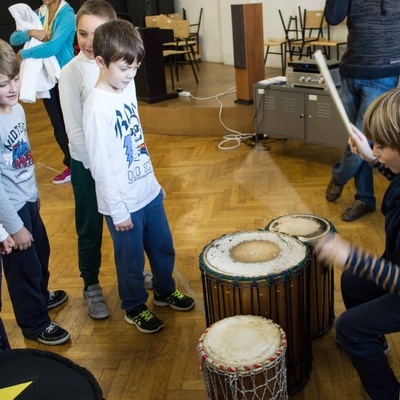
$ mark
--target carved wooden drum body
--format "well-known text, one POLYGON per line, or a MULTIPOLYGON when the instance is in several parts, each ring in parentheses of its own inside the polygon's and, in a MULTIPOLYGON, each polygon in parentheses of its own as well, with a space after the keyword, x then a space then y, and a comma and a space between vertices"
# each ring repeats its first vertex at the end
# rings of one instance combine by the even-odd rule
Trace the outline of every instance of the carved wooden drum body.
MULTIPOLYGON (((312 338, 318 337, 324 334, 333 326, 334 318, 334 271, 332 265, 320 262, 313 256, 311 260, 310 269, 310 333, 312 338)), ((294 214, 279 217, 273 220, 267 225, 266 229, 272 232, 277 232, 284 233, 297 238, 304 243, 309 245, 312 252, 318 239, 331 232, 336 232, 334 225, 327 220, 317 216, 309 214, 294 214)))
POLYGON ((208 326, 227 317, 239 315, 254 315, 270 319, 281 326, 287 337, 287 348, 286 357, 288 388, 289 393, 301 388, 310 376, 312 360, 309 326, 309 305, 307 301, 308 268, 310 259, 309 247, 305 245, 299 240, 288 235, 259 230, 240 232, 224 235, 208 244, 200 256, 200 268, 202 275, 206 320, 208 326))
POLYGON ((246 315, 229 317, 215 323, 209 327, 199 339, 198 352, 201 363, 208 399, 213 400, 238 400, 245 399, 284 400, 288 399, 285 362, 286 340, 285 334, 281 327, 272 321, 262 317, 246 315))

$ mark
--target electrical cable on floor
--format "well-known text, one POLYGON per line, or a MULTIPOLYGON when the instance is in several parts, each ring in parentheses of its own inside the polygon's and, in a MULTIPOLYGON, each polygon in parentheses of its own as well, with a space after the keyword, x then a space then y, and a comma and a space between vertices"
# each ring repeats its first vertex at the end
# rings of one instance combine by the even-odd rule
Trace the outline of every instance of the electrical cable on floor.
POLYGON ((233 87, 222 93, 212 96, 203 98, 195 97, 191 95, 190 97, 196 100, 209 100, 213 99, 217 101, 220 105, 219 110, 219 120, 223 127, 228 131, 233 133, 223 136, 223 140, 218 144, 218 148, 222 150, 228 150, 233 149, 239 147, 243 140, 251 138, 254 135, 250 133, 242 133, 238 131, 228 128, 222 120, 222 113, 223 105, 219 98, 228 94, 236 93, 236 87, 233 87), (226 143, 233 142, 235 143, 231 146, 225 146, 226 143))

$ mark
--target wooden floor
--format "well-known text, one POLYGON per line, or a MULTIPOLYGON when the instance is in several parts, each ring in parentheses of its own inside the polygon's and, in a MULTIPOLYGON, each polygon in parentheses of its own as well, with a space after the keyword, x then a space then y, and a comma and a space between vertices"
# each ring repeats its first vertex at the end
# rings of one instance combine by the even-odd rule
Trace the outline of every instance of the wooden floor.
MULTIPOLYGON (((341 222, 340 212, 353 201, 353 183, 346 186, 340 199, 333 203, 326 202, 324 196, 325 189, 330 177, 331 166, 341 154, 340 150, 296 141, 264 140, 256 147, 241 143, 239 147, 229 150, 218 149, 222 136, 196 136, 158 135, 146 131, 146 139, 158 179, 166 191, 165 206, 173 234, 177 257, 174 275, 178 288, 195 298, 196 306, 193 311, 180 313, 167 308, 152 307, 149 297, 149 305, 164 322, 166 328, 153 335, 142 334, 125 322, 118 297, 112 245, 108 232, 104 232, 103 256, 100 280, 112 314, 107 320, 95 321, 88 316, 82 302, 82 284, 77 265, 76 236, 74 224, 74 205, 71 184, 56 186, 51 183, 56 173, 62 170, 61 153, 56 145, 43 105, 39 102, 32 105, 26 105, 29 132, 41 197, 41 211, 51 242, 51 270, 50 289, 66 289, 70 298, 64 305, 50 312, 51 317, 69 331, 72 339, 69 344, 51 348, 23 338, 16 324, 6 288, 3 283, 3 317, 12 347, 51 350, 89 369, 97 379, 107 400, 205 400, 206 394, 196 348, 200 336, 206 328, 199 260, 205 245, 224 234, 239 231, 262 229, 273 219, 282 215, 296 213, 310 213, 329 219, 342 235, 374 252, 381 253, 383 248, 383 218, 379 211, 352 223, 341 222)), ((367 399, 354 370, 347 358, 334 341, 334 328, 322 337, 313 341, 312 349, 314 358, 311 377, 303 388, 289 398, 299 400, 367 399)), ((388 336, 391 347, 389 358, 396 374, 400 376, 399 356, 400 346, 399 334, 388 336)), ((339 316, 343 309, 339 281, 340 271, 335 270, 335 314, 339 316)), ((387 183, 381 176, 376 175, 375 188, 379 205, 387 183)), ((207 90, 222 91, 221 85, 207 90)), ((188 85, 184 90, 195 91, 188 85)))

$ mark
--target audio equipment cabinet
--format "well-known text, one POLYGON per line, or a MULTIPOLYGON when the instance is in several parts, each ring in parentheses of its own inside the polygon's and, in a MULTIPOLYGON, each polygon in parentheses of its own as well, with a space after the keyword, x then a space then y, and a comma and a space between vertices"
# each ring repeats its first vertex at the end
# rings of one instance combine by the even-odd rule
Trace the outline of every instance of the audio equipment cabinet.
POLYGON ((285 84, 275 85, 265 85, 257 82, 253 86, 255 125, 255 134, 266 134, 286 138, 297 139, 335 147, 344 148, 348 139, 347 132, 331 96, 327 90, 303 87, 293 87, 285 84))

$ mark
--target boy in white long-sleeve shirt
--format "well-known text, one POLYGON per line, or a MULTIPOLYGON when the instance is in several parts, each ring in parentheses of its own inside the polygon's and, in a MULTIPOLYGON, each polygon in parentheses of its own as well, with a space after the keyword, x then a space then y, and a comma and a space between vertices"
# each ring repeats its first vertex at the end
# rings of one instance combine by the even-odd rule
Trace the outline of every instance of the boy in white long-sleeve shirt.
POLYGON ((100 75, 84 106, 83 121, 86 145, 89 156, 91 172, 95 180, 99 212, 104 215, 113 240, 119 290, 126 321, 145 333, 153 333, 159 331, 164 325, 146 306, 148 295, 144 287, 144 278, 145 252, 148 257, 153 274, 154 297, 153 304, 157 306, 169 306, 176 310, 189 310, 193 308, 194 301, 176 289, 172 274, 174 266, 175 254, 171 233, 163 206, 164 193, 154 174, 139 118, 134 78, 144 56, 144 46, 138 31, 131 23, 123 20, 116 20, 105 23, 96 29, 93 44, 93 49, 96 62, 100 69, 100 75))
MULTIPOLYGON (((86 147, 82 123, 83 107, 89 93, 96 83, 99 75, 99 68, 94 60, 93 49, 93 38, 95 30, 102 24, 117 18, 115 10, 110 3, 104 0, 87 0, 79 9, 76 15, 77 39, 80 50, 79 54, 66 65, 62 70, 59 84, 60 98, 69 143, 71 158, 71 181, 74 193, 75 205, 75 221, 78 240, 78 265, 84 285, 83 294, 84 303, 88 313, 94 319, 107 318, 110 314, 99 279, 101 260, 101 251, 103 231, 103 216, 98 211, 94 180, 90 172, 89 159, 86 147)), ((152 289, 152 274, 145 271, 145 289, 152 289)))

